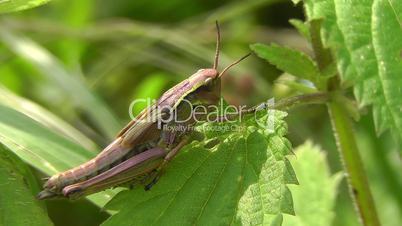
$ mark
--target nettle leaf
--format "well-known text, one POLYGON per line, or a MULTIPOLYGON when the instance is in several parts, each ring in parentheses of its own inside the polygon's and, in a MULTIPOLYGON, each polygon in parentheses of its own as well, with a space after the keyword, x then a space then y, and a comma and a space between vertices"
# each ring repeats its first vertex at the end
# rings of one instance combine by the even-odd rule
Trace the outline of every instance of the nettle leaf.
MULTIPOLYGON (((168 166, 165 173, 150 191, 146 191, 141 187, 121 192, 108 203, 105 208, 117 212, 102 225, 242 225, 280 225, 283 218, 282 213, 294 214, 292 196, 286 184, 296 184, 297 180, 293 170, 285 156, 291 152, 291 146, 289 142, 284 136, 287 131, 287 126, 282 120, 286 113, 277 111, 270 111, 271 114, 266 114, 256 120, 252 116, 241 122, 230 123, 232 132, 211 137, 202 142, 196 141, 185 147, 168 166), (220 139, 220 143, 209 149, 203 146, 211 139, 220 139), (266 126, 268 121, 273 126, 266 126)), ((219 125, 226 126, 228 123, 212 124, 208 126, 219 125)), ((214 133, 206 133, 207 138, 214 133)))
POLYGON ((402 5, 396 0, 367 0, 363 1, 359 0, 344 1, 340 0, 321 1, 317 0, 305 0, 306 14, 309 20, 323 18, 322 29, 322 35, 323 43, 333 51, 336 58, 338 70, 343 80, 354 83, 354 94, 362 106, 372 104, 376 128, 379 134, 386 129, 391 128, 396 137, 402 138, 402 119, 400 106, 402 106, 402 91, 401 87, 402 81, 402 59, 401 55, 402 45, 402 31, 401 27, 402 15, 402 5))
POLYGON ((294 201, 294 205, 296 216, 285 215, 283 225, 296 226, 314 226, 331 225, 333 219, 335 215, 334 210, 338 185, 342 177, 340 173, 333 175, 331 175, 328 163, 325 155, 319 148, 309 141, 295 149, 297 159, 292 159, 291 162, 298 177, 300 185, 296 186, 290 185, 289 187, 292 193, 294 201))
POLYGON ((43 206, 35 199, 31 191, 32 189, 29 183, 33 176, 28 167, 12 153, 0 144, 0 220, 0 225, 26 225, 39 226, 52 225, 43 206))
POLYGON ((258 56, 266 60, 270 63, 274 65, 279 69, 295 76, 312 81, 316 83, 319 76, 319 71, 315 63, 309 56, 302 52, 297 50, 285 47, 280 46, 275 44, 268 45, 260 44, 254 44, 249 47, 258 55, 258 56))
MULTIPOLYGON (((69 169, 89 160, 91 158, 95 156, 94 152, 85 149, 73 142, 64 138, 42 126, 38 122, 33 120, 25 115, 5 106, 0 104, 0 143, 12 151, 23 160, 48 175, 52 175, 59 172, 69 169)), ((113 190, 89 196, 89 199, 99 206, 103 206, 114 194, 113 190)))
POLYGON ((24 10, 40 6, 40 5, 45 4, 51 0, 2 0, 4 1, 0 1, 0 13, 4 13, 18 11, 24 10))

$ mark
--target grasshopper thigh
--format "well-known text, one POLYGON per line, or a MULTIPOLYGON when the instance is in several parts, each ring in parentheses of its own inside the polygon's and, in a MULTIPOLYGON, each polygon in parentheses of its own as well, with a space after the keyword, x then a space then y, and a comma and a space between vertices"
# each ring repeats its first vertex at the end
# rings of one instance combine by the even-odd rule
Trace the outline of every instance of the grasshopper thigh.
POLYGON ((63 188, 62 192, 64 196, 74 199, 79 197, 83 195, 86 195, 101 191, 110 187, 114 187, 133 180, 142 176, 146 175, 154 170, 160 166, 163 160, 166 155, 165 149, 158 147, 153 148, 138 154, 130 158, 116 166, 100 174, 85 181, 70 185, 63 188))

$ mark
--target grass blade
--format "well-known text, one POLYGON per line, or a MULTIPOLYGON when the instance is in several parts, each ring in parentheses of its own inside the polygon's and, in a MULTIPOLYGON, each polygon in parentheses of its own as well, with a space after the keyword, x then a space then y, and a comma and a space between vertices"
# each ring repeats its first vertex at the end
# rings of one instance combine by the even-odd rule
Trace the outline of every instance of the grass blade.
POLYGON ((55 57, 48 51, 30 39, 25 37, 17 36, 8 30, 2 29, 0 31, 0 38, 8 47, 18 55, 37 68, 41 73, 52 81, 63 90, 62 95, 66 95, 73 104, 78 108, 86 112, 95 125, 110 139, 118 132, 121 126, 113 114, 106 105, 85 86, 78 78, 78 76, 71 75, 55 57))
POLYGON ((72 126, 63 120, 42 107, 31 101, 23 98, 17 95, 10 91, 5 87, 0 85, 0 103, 17 111, 27 116, 36 121, 42 125, 56 132, 65 136, 76 143, 84 147, 89 150, 95 150, 97 146, 94 142, 72 126))
MULTIPOLYGON (((88 160, 95 155, 91 152, 74 143, 69 141, 47 129, 21 113, 3 105, 0 105, 0 142, 16 154, 23 160, 48 175, 51 175, 68 169, 78 165, 88 160)), ((113 191, 99 193, 94 196, 90 196, 89 199, 99 206, 103 206, 113 195, 113 191)))

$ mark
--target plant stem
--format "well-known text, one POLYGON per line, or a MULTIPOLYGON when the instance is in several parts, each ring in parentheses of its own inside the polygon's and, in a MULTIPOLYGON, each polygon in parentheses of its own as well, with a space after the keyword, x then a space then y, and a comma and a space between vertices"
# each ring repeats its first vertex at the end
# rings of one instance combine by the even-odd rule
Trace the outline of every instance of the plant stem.
POLYGON ((318 66, 320 70, 321 71, 325 70, 326 67, 331 64, 332 60, 331 54, 330 53, 328 49, 326 49, 321 41, 321 29, 322 19, 315 19, 310 21, 310 28, 311 42, 315 56, 317 60, 318 66))
POLYGON ((365 225, 370 226, 376 226, 380 225, 372 196, 368 182, 359 152, 354 135, 352 124, 347 112, 343 107, 341 103, 337 102, 336 99, 332 102, 328 102, 328 106, 329 112, 336 141, 347 175, 349 190, 359 213, 361 222, 365 225))
POLYGON ((320 104, 327 103, 328 99, 329 98, 328 93, 322 92, 315 92, 315 93, 299 95, 298 96, 294 96, 282 99, 277 102, 270 103, 270 100, 267 101, 255 106, 248 109, 244 110, 241 112, 242 114, 253 113, 262 110, 267 109, 288 110, 288 109, 302 105, 313 104, 320 104))
MULTIPOLYGON (((342 159, 347 176, 348 184, 351 196, 360 218, 362 224, 368 226, 379 226, 380 224, 368 182, 362 162, 354 135, 352 123, 347 110, 341 100, 345 98, 338 92, 341 89, 338 75, 329 80, 325 90, 329 90, 333 96, 327 104, 336 141, 339 152, 342 159)), ((329 50, 325 48, 321 40, 321 20, 313 20, 310 24, 310 30, 312 46, 321 72, 334 61, 329 50)))
POLYGON ((329 98, 328 93, 324 92, 315 92, 317 93, 306 94, 295 96, 294 96, 279 100, 272 108, 281 110, 285 110, 302 105, 315 104, 322 104, 327 102, 329 98))

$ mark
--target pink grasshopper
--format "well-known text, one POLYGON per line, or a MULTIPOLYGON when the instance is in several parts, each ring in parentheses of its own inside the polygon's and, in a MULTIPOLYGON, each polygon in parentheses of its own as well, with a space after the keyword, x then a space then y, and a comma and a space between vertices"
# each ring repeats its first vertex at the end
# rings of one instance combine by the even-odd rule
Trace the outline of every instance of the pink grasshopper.
MULTIPOLYGON (((230 68, 246 58, 249 54, 226 67, 221 73, 217 71, 220 47, 220 30, 217 22, 217 38, 216 51, 213 68, 199 70, 194 74, 165 92, 155 104, 145 109, 123 129, 119 132, 116 139, 94 158, 83 164, 71 169, 53 176, 44 184, 44 190, 38 194, 37 199, 46 199, 58 197, 63 197, 74 199, 104 190, 111 187, 140 184, 144 185, 146 190, 150 189, 157 181, 166 164, 175 156, 182 147, 188 143, 190 131, 167 131, 162 128, 164 124, 175 124, 174 120, 166 123, 163 118, 168 118, 174 112, 164 110, 170 108, 180 116, 189 112, 188 105, 183 104, 185 100, 195 104, 210 105, 217 105, 220 98, 221 76, 230 68)), ((195 124, 194 120, 185 121, 185 126, 195 124)))

